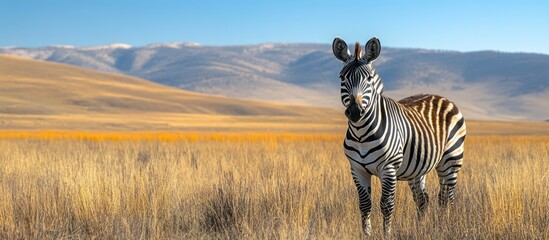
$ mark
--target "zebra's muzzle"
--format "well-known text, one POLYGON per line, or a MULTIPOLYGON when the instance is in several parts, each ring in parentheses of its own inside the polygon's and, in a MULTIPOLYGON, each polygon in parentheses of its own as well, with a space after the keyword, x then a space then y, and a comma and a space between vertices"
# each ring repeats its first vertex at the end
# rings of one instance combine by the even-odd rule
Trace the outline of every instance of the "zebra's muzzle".
POLYGON ((357 104, 353 102, 345 111, 345 116, 352 122, 357 122, 361 119, 365 112, 365 110, 363 109, 357 104))

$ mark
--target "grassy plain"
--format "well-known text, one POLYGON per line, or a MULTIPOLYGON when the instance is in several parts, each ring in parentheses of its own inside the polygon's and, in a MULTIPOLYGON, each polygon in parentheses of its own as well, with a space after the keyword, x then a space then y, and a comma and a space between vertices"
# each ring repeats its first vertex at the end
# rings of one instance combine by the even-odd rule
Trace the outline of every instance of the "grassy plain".
MULTIPOLYGON (((43 238, 192 239, 231 238, 260 239, 356 239, 361 237, 356 191, 349 173, 349 165, 342 152, 340 134, 332 133, 319 134, 239 132, 231 134, 217 133, 182 133, 172 135, 147 133, 118 133, 121 138, 112 138, 116 133, 47 132, 7 132, 0 133, 0 238, 43 238)), ((436 173, 428 176, 428 189, 432 200, 425 219, 417 222, 415 206, 406 182, 399 182, 397 189, 397 205, 394 217, 394 234, 396 238, 417 239, 549 239, 549 181, 548 176, 549 136, 498 136, 473 134, 467 139, 464 166, 459 176, 457 203, 447 212, 440 211, 436 203, 437 184, 436 173)), ((379 181, 374 177, 372 222, 375 238, 382 238, 382 221, 378 205, 380 193, 379 181)))

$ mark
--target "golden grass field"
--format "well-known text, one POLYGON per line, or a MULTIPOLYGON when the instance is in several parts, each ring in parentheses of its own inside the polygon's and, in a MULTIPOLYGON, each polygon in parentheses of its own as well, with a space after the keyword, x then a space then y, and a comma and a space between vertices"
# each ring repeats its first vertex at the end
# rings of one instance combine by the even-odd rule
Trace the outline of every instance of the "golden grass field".
MULTIPOLYGON (((356 191, 349 172, 349 164, 342 152, 342 134, 264 133, 181 133, 177 134, 129 133, 116 133, 49 132, 34 133, 13 131, 0 133, 0 239, 28 238, 32 239, 65 238, 146 239, 236 239, 356 239, 362 237, 356 191)), ((411 194, 405 182, 399 182, 393 228, 394 237, 408 239, 549 239, 549 181, 548 176, 549 136, 495 136, 474 134, 467 139, 464 166, 459 176, 456 204, 448 212, 440 211, 436 203, 438 187, 435 173, 429 174, 428 185, 431 202, 425 219, 418 221, 411 194)), ((372 211, 373 238, 383 238, 381 214, 379 209, 380 185, 375 177, 372 192, 375 205, 372 211)))

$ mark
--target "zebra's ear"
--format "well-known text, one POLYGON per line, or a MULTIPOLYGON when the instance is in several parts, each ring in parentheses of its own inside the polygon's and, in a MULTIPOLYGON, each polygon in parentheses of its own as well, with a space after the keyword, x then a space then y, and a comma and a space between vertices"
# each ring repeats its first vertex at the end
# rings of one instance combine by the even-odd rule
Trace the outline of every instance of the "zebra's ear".
POLYGON ((336 37, 333 42, 332 47, 333 52, 335 57, 338 59, 343 62, 347 62, 347 61, 351 56, 350 57, 350 52, 347 45, 345 41, 338 37, 336 37))
POLYGON ((365 48, 365 53, 363 57, 367 62, 371 62, 378 58, 379 54, 380 56, 381 46, 380 41, 375 37, 373 37, 366 43, 365 48))

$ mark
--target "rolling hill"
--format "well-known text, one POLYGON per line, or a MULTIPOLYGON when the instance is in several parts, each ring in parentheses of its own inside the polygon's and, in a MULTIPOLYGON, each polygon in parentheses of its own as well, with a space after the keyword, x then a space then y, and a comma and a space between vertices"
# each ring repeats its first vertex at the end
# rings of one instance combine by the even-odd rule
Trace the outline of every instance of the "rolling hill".
POLYGON ((162 85, 142 79, 116 74, 100 72, 64 64, 46 62, 13 56, 0 55, 0 129, 23 128, 69 128, 82 128, 89 129, 109 127, 113 129, 120 127, 134 129, 164 128, 169 129, 174 126, 185 127, 199 126, 212 129, 226 122, 233 122, 237 124, 245 124, 254 118, 252 122, 283 123, 289 119, 308 121, 319 118, 330 119, 340 115, 338 111, 331 109, 303 106, 296 106, 247 100, 231 99, 226 97, 196 93, 162 85))
MULTIPOLYGON (((330 44, 267 44, 240 46, 203 46, 193 43, 164 43, 137 47, 121 44, 91 47, 58 46, 39 48, 2 48, 0 53, 25 56, 48 61, 60 62, 106 72, 121 73, 148 79, 163 84, 198 92, 221 95, 233 98, 254 99, 337 108, 341 107, 337 74, 342 66, 331 54, 330 44)), ((435 50, 384 48, 376 65, 385 83, 387 95, 396 99, 418 93, 432 93, 446 96, 458 104, 468 119, 499 120, 544 120, 549 118, 549 60, 549 55, 525 53, 506 53, 490 51, 470 52, 440 51, 435 50)))
POLYGON ((142 79, 116 74, 103 73, 63 64, 44 62, 17 57, 0 55, 0 90, 1 98, 0 113, 39 114, 77 113, 88 112, 100 113, 147 112, 160 112, 234 115, 269 115, 278 116, 282 115, 293 116, 310 115, 332 110, 300 106, 294 106, 245 100, 231 99, 226 97, 195 93, 162 85, 142 79))

